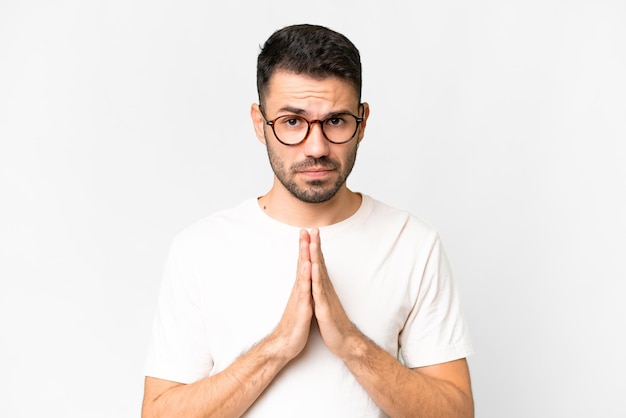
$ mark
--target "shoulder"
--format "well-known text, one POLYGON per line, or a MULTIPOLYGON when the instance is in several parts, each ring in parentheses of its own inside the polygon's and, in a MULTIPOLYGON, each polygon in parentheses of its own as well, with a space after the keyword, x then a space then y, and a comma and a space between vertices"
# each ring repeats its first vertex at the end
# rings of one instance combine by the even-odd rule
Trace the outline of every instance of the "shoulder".
POLYGON ((405 209, 395 207, 374 198, 370 196, 364 195, 364 203, 370 206, 370 215, 367 220, 373 225, 382 229, 388 229, 395 230, 403 235, 418 238, 421 240, 435 241, 439 240, 439 235, 435 227, 410 211, 405 209))

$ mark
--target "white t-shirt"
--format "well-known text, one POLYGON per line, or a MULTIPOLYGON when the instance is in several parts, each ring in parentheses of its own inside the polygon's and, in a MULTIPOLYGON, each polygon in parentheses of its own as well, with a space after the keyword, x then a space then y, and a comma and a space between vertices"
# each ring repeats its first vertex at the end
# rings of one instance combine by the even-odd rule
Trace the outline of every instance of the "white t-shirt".
MULTIPOLYGON (((253 198, 237 207, 211 215, 196 223, 178 235, 172 244, 164 275, 145 371, 147 376, 184 383, 191 383, 221 371, 273 330, 281 318, 294 283, 298 256, 299 228, 283 224, 267 216, 253 198)), ((349 318, 364 334, 396 358, 399 354, 408 367, 427 366, 466 357, 472 350, 467 328, 461 313, 459 300, 446 256, 437 233, 429 226, 406 211, 394 209, 364 194, 359 210, 352 217, 333 225, 320 228, 321 245, 330 278, 349 318)), ((327 349, 314 322, 306 349, 287 365, 246 413, 247 417, 378 417, 384 415, 342 362, 327 349)))

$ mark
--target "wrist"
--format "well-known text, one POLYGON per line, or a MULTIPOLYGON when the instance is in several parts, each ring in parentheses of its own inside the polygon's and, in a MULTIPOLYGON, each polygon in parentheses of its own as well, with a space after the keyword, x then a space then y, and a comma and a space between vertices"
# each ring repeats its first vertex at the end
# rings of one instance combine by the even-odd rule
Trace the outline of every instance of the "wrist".
POLYGON ((263 354, 268 360, 273 361, 280 365, 280 367, 284 367, 287 363, 297 356, 300 350, 290 350, 289 337, 281 334, 275 330, 263 339, 259 344, 263 354))
POLYGON ((345 338, 341 352, 336 354, 347 364, 354 362, 360 362, 367 358, 370 350, 370 344, 374 343, 362 333, 354 326, 353 330, 345 338))

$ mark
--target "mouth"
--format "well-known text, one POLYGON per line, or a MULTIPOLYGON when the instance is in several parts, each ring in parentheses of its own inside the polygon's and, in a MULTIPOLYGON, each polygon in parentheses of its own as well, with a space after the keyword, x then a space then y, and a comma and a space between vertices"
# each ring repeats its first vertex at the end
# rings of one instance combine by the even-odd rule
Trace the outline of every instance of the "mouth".
POLYGON ((330 174, 335 170, 331 168, 321 167, 311 167, 306 169, 298 170, 297 172, 309 178, 321 178, 325 177, 330 174))
POLYGON ((292 166, 292 169, 295 174, 304 177, 305 181, 326 181, 329 176, 330 176, 339 169, 340 165, 336 162, 327 158, 310 158, 292 166))

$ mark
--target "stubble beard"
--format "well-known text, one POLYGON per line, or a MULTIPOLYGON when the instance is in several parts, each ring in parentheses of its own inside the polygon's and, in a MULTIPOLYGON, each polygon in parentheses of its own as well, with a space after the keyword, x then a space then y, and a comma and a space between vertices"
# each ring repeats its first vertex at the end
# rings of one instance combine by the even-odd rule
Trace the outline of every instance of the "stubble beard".
POLYGON ((270 164, 275 175, 284 187, 295 197, 301 201, 307 203, 321 203, 332 199, 345 183, 353 168, 355 163, 358 146, 358 141, 348 155, 343 166, 338 161, 330 159, 326 157, 316 158, 311 158, 293 165, 287 169, 281 158, 273 151, 271 146, 266 141, 266 146, 270 164), (325 180, 313 180, 306 182, 306 188, 299 186, 296 182, 295 176, 298 171, 310 167, 322 167, 337 171, 339 175, 334 183, 330 184, 325 180))

